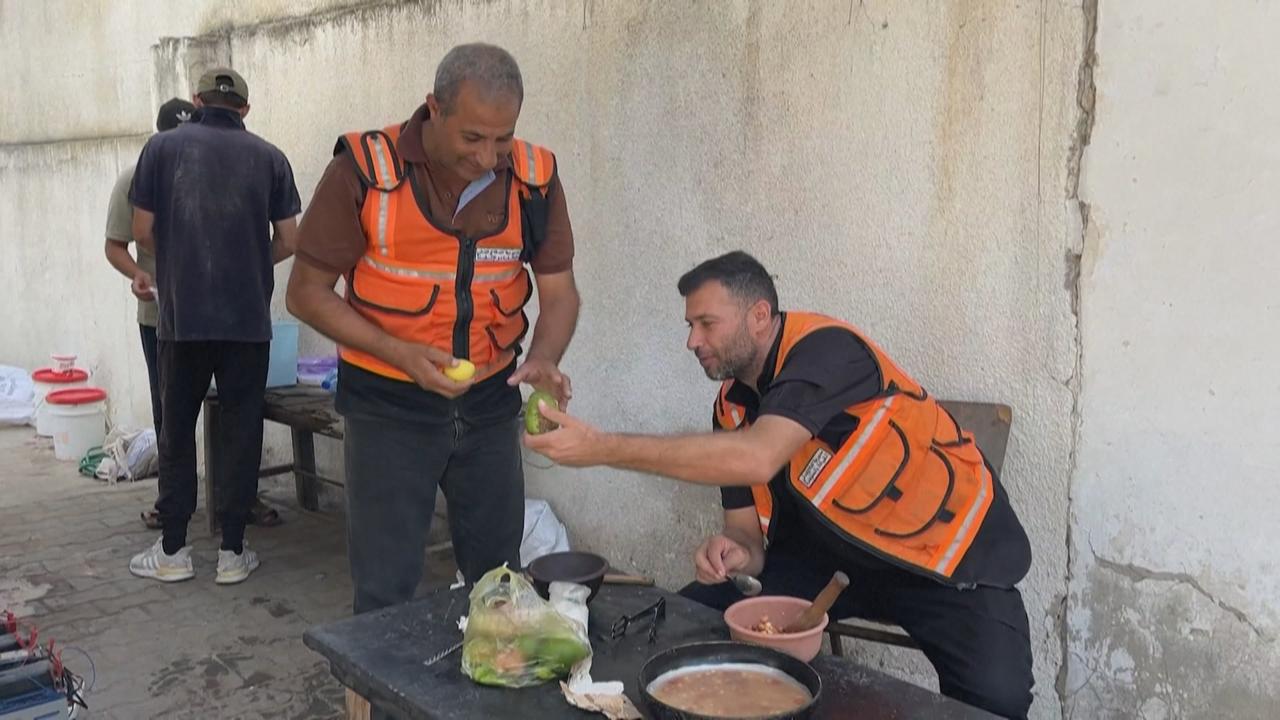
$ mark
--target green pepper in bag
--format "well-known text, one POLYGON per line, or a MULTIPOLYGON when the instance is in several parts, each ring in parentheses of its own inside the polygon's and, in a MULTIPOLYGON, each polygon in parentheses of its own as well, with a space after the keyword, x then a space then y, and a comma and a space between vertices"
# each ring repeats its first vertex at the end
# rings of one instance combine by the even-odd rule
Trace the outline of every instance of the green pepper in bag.
POLYGON ((585 631, 559 613, 546 601, 541 598, 528 580, 504 565, 485 574, 470 593, 470 609, 462 647, 462 671, 479 684, 507 687, 526 687, 566 676, 574 665, 589 655, 591 650, 585 631))

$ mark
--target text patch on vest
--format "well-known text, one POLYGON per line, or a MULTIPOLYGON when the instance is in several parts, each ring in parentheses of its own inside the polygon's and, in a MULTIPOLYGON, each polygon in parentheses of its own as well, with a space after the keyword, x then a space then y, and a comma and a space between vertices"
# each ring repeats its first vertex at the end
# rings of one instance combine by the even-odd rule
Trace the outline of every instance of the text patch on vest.
POLYGON ((818 448, 810 458, 799 478, 802 484, 807 488, 811 487, 819 475, 833 456, 832 453, 823 448, 818 448))

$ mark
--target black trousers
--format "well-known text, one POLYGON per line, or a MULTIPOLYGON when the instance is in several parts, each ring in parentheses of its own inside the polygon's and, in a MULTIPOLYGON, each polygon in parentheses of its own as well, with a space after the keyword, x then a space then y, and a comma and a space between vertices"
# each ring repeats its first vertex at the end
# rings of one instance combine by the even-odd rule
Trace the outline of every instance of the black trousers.
POLYGON ((139 325, 142 348, 147 366, 153 419, 153 427, 158 439, 162 431, 163 416, 159 374, 159 368, 157 331, 154 326, 139 325))
MULTIPOLYGON (((850 573, 851 583, 828 615, 833 619, 855 617, 900 625, 920 646, 937 671, 942 694, 1006 717, 1025 718, 1031 703, 1033 679, 1028 620, 1019 591, 983 586, 963 591, 905 571, 888 568, 884 571, 850 573)), ((770 548, 760 579, 764 593, 812 598, 827 584, 836 568, 826 563, 821 554, 790 549, 770 548)), ((721 610, 743 598, 729 582, 711 586, 693 583, 680 590, 683 596, 721 610)))
POLYGON ((219 508, 206 510, 217 513, 222 527, 223 549, 235 548, 242 542, 251 505, 256 497, 263 438, 263 412, 266 379, 269 363, 269 343, 214 341, 158 341, 158 351, 164 424, 159 441, 160 477, 156 508, 163 526, 166 549, 185 543, 186 530, 197 503, 196 447, 195 426, 212 378, 216 378, 221 414, 218 441, 224 455, 218 465, 221 477, 206 479, 218 487, 219 508))
POLYGON ((485 425, 474 425, 460 418, 419 424, 348 412, 344 438, 349 560, 354 588, 353 611, 358 614, 411 600, 423 573, 425 547, 439 487, 448 501, 450 527, 456 561, 467 582, 474 583, 486 572, 505 563, 517 569, 523 530, 524 487, 517 420, 512 418, 485 425))

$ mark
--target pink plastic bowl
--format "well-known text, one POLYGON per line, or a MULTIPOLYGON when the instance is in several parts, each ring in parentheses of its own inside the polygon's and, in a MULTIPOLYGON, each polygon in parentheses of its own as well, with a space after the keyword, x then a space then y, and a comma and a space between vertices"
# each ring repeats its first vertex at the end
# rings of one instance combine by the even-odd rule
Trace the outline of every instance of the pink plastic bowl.
POLYGON ((777 649, 805 662, 812 660, 821 649, 822 633, 830 621, 825 613, 817 626, 805 632, 782 634, 767 634, 754 631, 750 629, 765 617, 775 626, 781 628, 799 616, 810 604, 811 600, 784 596, 761 596, 742 600, 732 605, 725 612, 724 617, 733 639, 777 649))

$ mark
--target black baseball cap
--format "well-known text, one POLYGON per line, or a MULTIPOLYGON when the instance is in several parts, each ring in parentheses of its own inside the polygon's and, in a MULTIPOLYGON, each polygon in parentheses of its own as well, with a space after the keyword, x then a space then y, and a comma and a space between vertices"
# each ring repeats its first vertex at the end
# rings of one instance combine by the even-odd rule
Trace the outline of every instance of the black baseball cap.
POLYGON ((156 121, 156 129, 161 132, 173 129, 181 124, 195 119, 198 110, 192 103, 178 98, 172 98, 160 106, 156 121))

